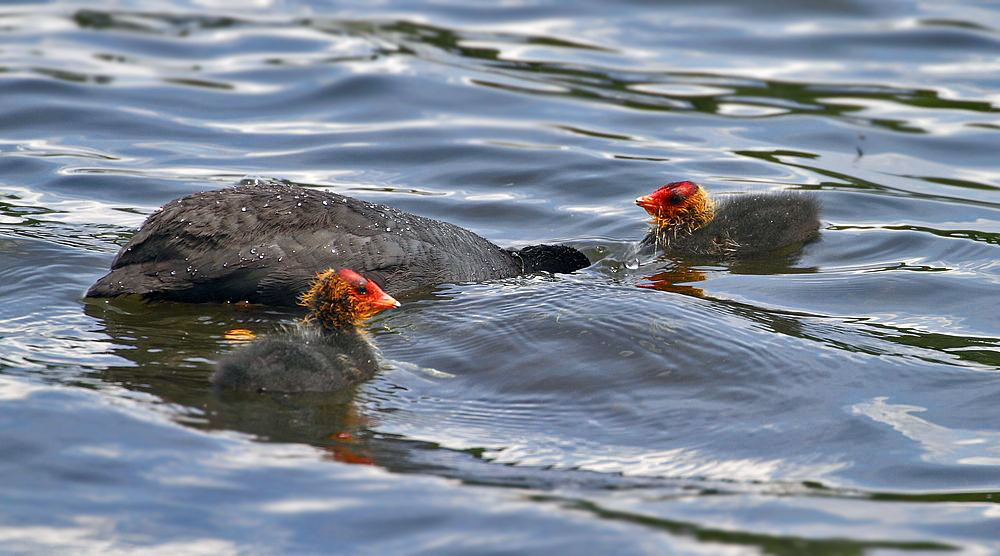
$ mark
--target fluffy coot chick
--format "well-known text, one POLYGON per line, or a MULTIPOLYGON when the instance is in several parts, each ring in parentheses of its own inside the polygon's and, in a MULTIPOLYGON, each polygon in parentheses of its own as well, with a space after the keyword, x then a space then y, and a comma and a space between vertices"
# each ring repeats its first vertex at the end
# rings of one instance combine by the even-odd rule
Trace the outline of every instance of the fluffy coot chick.
POLYGON ((373 347, 358 326, 367 318, 383 310, 398 307, 399 303, 375 284, 349 269, 343 269, 338 272, 329 269, 317 274, 309 288, 300 298, 300 303, 310 311, 292 332, 263 338, 229 354, 219 361, 212 381, 217 387, 252 392, 317 392, 342 390, 366 380, 375 374, 378 366, 373 347))
POLYGON ((397 295, 447 282, 482 281, 538 271, 573 272, 589 265, 588 258, 571 246, 537 245, 518 250, 505 250, 470 231, 454 225, 337 194, 267 181, 256 181, 225 189, 192 194, 169 203, 148 218, 112 261, 111 272, 98 280, 86 293, 91 297, 108 297, 135 293, 149 299, 201 302, 244 301, 277 305, 294 305, 298 295, 306 289, 315 270, 331 267, 356 269, 391 294, 397 295))
POLYGON ((736 195, 717 202, 710 199, 702 188, 693 182, 683 181, 668 184, 645 196, 637 198, 635 202, 652 216, 651 229, 643 241, 643 245, 659 245, 669 252, 694 255, 735 256, 748 255, 804 243, 817 237, 819 226, 819 201, 811 195, 787 192, 736 195))

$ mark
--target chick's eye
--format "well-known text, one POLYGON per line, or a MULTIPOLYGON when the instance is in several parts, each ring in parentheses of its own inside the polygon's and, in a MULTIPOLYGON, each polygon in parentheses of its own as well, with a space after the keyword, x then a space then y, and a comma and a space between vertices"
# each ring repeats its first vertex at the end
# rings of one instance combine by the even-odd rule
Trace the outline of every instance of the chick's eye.
POLYGON ((677 204, 681 203, 684 199, 683 196, 677 193, 672 193, 668 198, 668 202, 671 204, 677 204))
POLYGON ((367 294, 367 290, 365 286, 364 285, 360 285, 356 287, 356 292, 361 295, 365 295, 367 294))

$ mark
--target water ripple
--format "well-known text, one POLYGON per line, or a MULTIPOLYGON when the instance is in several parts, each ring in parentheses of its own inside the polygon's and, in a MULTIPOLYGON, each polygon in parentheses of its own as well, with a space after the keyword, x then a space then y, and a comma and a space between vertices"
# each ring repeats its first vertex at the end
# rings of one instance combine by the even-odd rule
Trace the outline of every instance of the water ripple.
POLYGON ((597 2, 458 3, 181 0, 167 4, 139 0, 99 7, 80 2, 0 7, 0 97, 0 398, 1 439, 14 480, 3 488, 12 516, 0 537, 30 552, 89 547, 311 553, 334 547, 382 553, 471 553, 501 546, 512 552, 607 553, 717 552, 854 553, 883 550, 995 551, 995 395, 1000 384, 999 226, 997 9, 977 2, 678 2, 654 8, 636 0, 609 6, 597 2), (382 373, 357 391, 328 396, 230 396, 214 393, 208 379, 233 327, 267 334, 300 317, 299 310, 80 299, 147 214, 177 196, 234 183, 245 176, 269 176, 342 192, 464 226, 506 247, 556 241, 580 247, 595 263, 581 273, 443 286, 374 319, 369 328, 384 357, 382 373), (665 254, 638 255, 647 217, 631 200, 677 178, 700 181, 713 197, 784 189, 809 192, 823 201, 821 238, 802 249, 745 260, 697 260, 665 254))

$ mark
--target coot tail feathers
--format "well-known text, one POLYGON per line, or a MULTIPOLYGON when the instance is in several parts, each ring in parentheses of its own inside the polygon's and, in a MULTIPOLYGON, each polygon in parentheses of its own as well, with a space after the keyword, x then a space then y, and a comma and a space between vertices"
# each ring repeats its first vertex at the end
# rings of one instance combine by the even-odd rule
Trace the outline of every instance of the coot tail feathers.
POLYGON ((590 261, 585 255, 575 248, 563 245, 540 244, 528 246, 517 250, 509 250, 511 254, 523 261, 525 273, 534 272, 571 273, 584 268, 590 265, 590 261))

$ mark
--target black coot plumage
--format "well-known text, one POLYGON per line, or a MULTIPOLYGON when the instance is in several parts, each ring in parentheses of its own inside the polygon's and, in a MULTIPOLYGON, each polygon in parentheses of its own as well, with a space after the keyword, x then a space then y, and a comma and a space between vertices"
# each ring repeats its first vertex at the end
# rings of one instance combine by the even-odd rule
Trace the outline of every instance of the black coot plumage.
POLYGON ((307 291, 301 296, 300 304, 310 309, 308 315, 291 330, 283 334, 262 338, 223 357, 218 363, 212 381, 218 388, 252 392, 323 392, 343 390, 371 378, 379 367, 373 346, 358 326, 367 318, 380 311, 399 306, 398 302, 373 283, 349 269, 343 269, 338 272, 328 269, 317 275, 307 291))
POLYGON ((668 184, 645 196, 637 198, 635 203, 643 208, 652 216, 651 229, 642 243, 662 247, 667 253, 719 256, 745 256, 802 244, 818 237, 820 203, 813 195, 789 192, 757 193, 731 196, 717 202, 710 199, 702 188, 693 182, 683 181, 668 184))
POLYGON ((585 255, 570 246, 540 245, 508 251, 461 227, 338 194, 268 181, 254 181, 226 189, 197 193, 170 202, 148 218, 112 262, 111 271, 88 289, 87 296, 102 298, 134 293, 148 299, 196 302, 244 301, 276 305, 293 305, 316 271, 328 267, 356 269, 394 296, 444 283, 475 281, 511 277, 536 271, 571 272, 590 265, 585 255))

